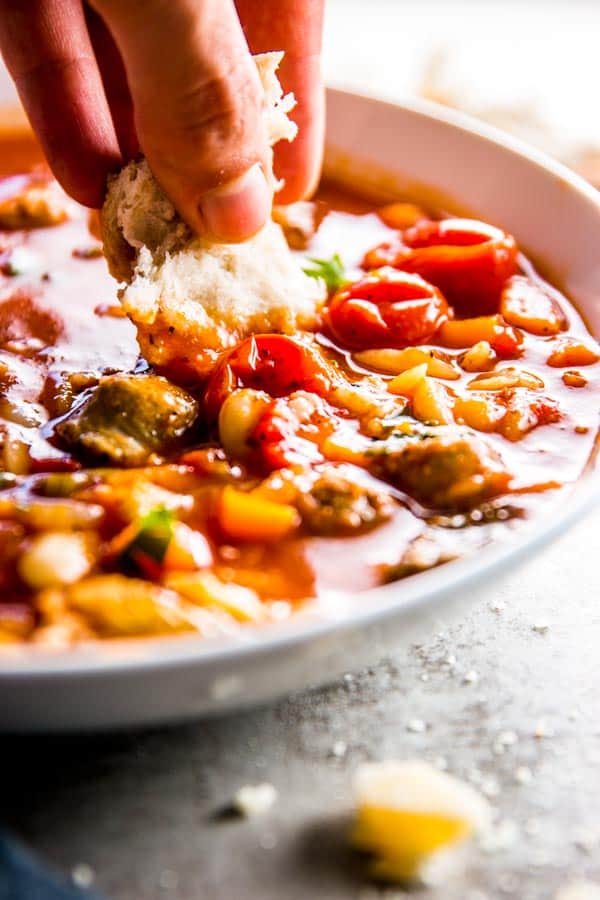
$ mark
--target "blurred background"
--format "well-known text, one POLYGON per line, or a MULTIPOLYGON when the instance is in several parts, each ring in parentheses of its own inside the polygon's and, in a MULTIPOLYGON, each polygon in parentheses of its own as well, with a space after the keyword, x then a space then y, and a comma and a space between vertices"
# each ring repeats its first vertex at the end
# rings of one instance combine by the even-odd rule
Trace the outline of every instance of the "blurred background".
MULTIPOLYGON (((326 0, 324 67, 327 83, 395 100, 419 95, 468 111, 539 146, 585 174, 600 187, 600 0, 326 0)), ((15 106, 16 94, 0 61, 0 105, 15 106)))
POLYGON ((327 0, 324 55, 325 75, 330 84, 397 100, 417 94, 466 110, 537 145, 582 171, 600 187, 600 0, 327 0))

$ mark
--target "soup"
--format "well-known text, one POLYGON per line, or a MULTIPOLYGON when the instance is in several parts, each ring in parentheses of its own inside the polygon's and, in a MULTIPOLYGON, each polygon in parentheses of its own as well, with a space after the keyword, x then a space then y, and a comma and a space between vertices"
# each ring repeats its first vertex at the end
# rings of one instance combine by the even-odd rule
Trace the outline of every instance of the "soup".
POLYGON ((180 382, 177 367, 157 372, 141 357, 133 325, 124 317, 102 255, 95 216, 63 197, 44 170, 27 171, 40 153, 28 139, 11 138, 0 149, 0 429, 0 641, 63 645, 93 639, 197 632, 201 635, 235 634, 242 628, 291 616, 300 607, 409 577, 500 539, 530 517, 541 514, 583 473, 593 454, 597 428, 599 348, 571 302, 538 274, 512 237, 492 225, 448 216, 404 201, 381 208, 324 184, 315 203, 276 213, 301 267, 327 285, 328 295, 317 332, 256 335, 223 352, 205 380, 180 382))

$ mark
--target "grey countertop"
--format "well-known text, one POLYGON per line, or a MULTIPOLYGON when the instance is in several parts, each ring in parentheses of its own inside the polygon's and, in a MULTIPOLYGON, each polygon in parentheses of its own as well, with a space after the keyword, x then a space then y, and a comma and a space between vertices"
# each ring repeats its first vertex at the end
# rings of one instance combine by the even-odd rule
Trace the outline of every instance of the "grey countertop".
POLYGON ((82 881, 93 872, 95 885, 114 900, 229 900, 388 899, 405 896, 396 890, 379 893, 365 880, 361 862, 348 851, 346 841, 353 769, 363 760, 416 757, 429 760, 478 786, 488 796, 500 817, 494 840, 473 849, 465 871, 440 887, 417 894, 425 900, 534 900, 553 897, 560 886, 577 877, 600 878, 600 568, 598 560, 598 512, 483 597, 474 597, 470 610, 422 643, 323 689, 295 696, 268 707, 169 730, 80 738, 3 738, 3 807, 6 821, 34 848, 67 873, 74 869, 82 881), (221 813, 239 786, 266 781, 276 786, 279 796, 272 810, 261 818, 235 819, 221 813))

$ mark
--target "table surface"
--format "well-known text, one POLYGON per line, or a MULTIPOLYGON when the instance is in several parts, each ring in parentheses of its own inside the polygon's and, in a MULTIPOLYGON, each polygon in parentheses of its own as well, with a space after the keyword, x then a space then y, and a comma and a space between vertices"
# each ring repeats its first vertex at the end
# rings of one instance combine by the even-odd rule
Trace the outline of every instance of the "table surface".
MULTIPOLYGON (((480 787, 496 809, 499 822, 494 841, 473 850, 463 875, 419 895, 425 900, 544 900, 573 878, 600 878, 600 572, 596 559, 600 513, 596 513, 482 598, 475 595, 469 612, 422 643, 321 690, 304 693, 265 708, 174 729, 96 737, 3 739, 3 810, 6 823, 64 872, 94 870, 96 886, 115 900, 214 900, 372 899, 379 896, 346 846, 353 769, 362 761, 394 757, 427 759, 480 787), (235 819, 220 814, 239 786, 266 781, 276 786, 280 798, 269 813, 259 819, 235 819)), ((368 18, 357 0, 330 0, 326 34, 326 71, 332 80, 395 96, 417 86, 425 53, 438 48, 442 39, 486 58, 488 84, 507 86, 492 66, 504 65, 507 34, 513 32, 511 67, 522 87, 519 98, 542 95, 546 113, 556 121, 558 103, 573 134, 581 125, 586 96, 577 90, 577 103, 565 103, 565 78, 589 91, 598 79, 582 79, 582 67, 600 69, 600 56, 580 52, 562 66, 555 66, 557 40, 585 49, 600 31, 600 5, 585 2, 473 3, 370 1, 368 18), (373 54, 373 38, 383 35, 403 53, 373 54), (560 70, 562 95, 545 80, 560 70), (479 40, 464 40, 466 16, 479 40)), ((600 117, 587 125, 591 139, 600 128, 600 117)), ((405 896, 388 890, 384 898, 405 896)))
POLYGON ((33 846, 67 873, 82 862, 94 868, 97 885, 115 900, 214 900, 307 900, 311 898, 371 900, 375 895, 346 847, 352 772, 361 761, 392 757, 428 759, 480 787, 497 810, 501 824, 491 845, 474 849, 465 872, 440 889, 424 891, 423 900, 542 900, 575 875, 600 878, 600 574, 596 559, 600 513, 594 514, 484 597, 474 596, 470 611, 423 643, 323 689, 301 694, 268 707, 170 730, 79 738, 3 738, 3 808, 7 822, 33 846), (267 781, 277 788, 279 799, 266 816, 245 820, 219 815, 239 786, 267 781), (426 723, 426 731, 414 731, 415 719, 426 723))

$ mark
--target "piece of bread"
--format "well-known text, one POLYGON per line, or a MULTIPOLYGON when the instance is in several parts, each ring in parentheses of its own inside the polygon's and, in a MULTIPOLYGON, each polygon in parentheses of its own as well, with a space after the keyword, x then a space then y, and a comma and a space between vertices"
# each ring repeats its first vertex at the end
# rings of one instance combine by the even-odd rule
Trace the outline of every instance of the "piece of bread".
MULTIPOLYGON (((119 293, 123 307, 138 329, 138 339, 144 358, 173 376, 187 379, 208 374, 219 353, 252 333, 267 332, 291 333, 299 329, 312 329, 317 325, 319 307, 324 297, 323 285, 303 273, 298 260, 291 254, 280 226, 270 221, 256 236, 241 244, 216 244, 192 233, 155 180, 146 159, 129 162, 118 175, 111 177, 101 218, 105 253, 112 275, 126 283, 119 293)), ((275 72, 283 54, 273 53, 255 57, 265 93, 265 117, 271 145, 283 138, 292 140, 297 128, 286 116, 294 101, 291 95, 284 96, 275 72)))

